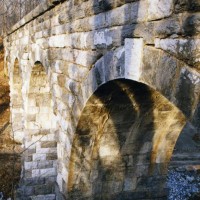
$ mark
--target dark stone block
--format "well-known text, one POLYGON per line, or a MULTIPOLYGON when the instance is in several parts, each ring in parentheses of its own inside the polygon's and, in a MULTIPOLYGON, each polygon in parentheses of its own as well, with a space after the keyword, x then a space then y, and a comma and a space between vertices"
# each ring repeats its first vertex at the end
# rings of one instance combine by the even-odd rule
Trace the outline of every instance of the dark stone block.
POLYGON ((36 177, 38 178, 27 178, 23 180, 23 185, 30 186, 38 185, 42 185, 45 184, 45 178, 41 177, 36 177))
POLYGON ((183 25, 183 34, 187 36, 192 36, 196 35, 200 33, 200 16, 199 14, 197 15, 193 15, 189 16, 184 20, 183 25))
POLYGON ((35 191, 35 195, 41 195, 50 194, 54 193, 54 187, 51 185, 39 185, 34 187, 35 191))
POLYGON ((41 142, 41 148, 52 148, 57 147, 57 143, 53 141, 47 141, 45 142, 41 142))
POLYGON ((35 190, 33 186, 29 186, 25 188, 24 193, 25 196, 30 196, 35 194, 35 190))
POLYGON ((198 0, 175 0, 175 12, 179 12, 190 11, 197 12, 195 11, 200 11, 200 1, 198 0))
POLYGON ((46 160, 57 160, 57 153, 50 153, 46 155, 46 160))
POLYGON ((181 73, 180 79, 178 85, 178 86, 175 97, 176 97, 178 106, 188 118, 190 118, 193 110, 193 103, 195 103, 195 90, 196 86, 192 83, 189 77, 190 77, 190 72, 186 71, 183 73, 181 73), (187 94, 186 92, 187 90, 187 94))

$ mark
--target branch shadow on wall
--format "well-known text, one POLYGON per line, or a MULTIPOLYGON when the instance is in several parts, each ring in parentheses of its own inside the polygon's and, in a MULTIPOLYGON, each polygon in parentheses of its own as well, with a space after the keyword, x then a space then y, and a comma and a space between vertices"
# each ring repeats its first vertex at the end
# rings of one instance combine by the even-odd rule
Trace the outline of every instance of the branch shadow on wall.
POLYGON ((74 139, 69 169, 68 190, 68 199, 88 198, 92 196, 96 199, 123 199, 156 198, 166 194, 162 192, 166 182, 166 166, 172 151, 170 147, 176 143, 172 136, 177 133, 173 131, 169 132, 169 128, 175 126, 180 127, 185 122, 178 119, 180 113, 167 100, 144 84, 124 79, 120 79, 103 84, 93 95, 89 100, 81 115, 74 139), (159 158, 160 162, 156 160, 159 158))

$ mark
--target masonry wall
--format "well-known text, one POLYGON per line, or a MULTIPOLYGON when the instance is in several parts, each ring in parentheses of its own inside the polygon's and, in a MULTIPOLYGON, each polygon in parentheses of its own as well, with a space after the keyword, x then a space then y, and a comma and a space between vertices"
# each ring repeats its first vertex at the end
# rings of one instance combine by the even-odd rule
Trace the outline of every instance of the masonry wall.
MULTIPOLYGON (((23 99, 22 106, 24 110, 21 121, 24 125, 24 149, 28 148, 24 156, 24 171, 31 170, 32 174, 22 176, 25 180, 40 177, 40 171, 45 171, 42 181, 35 181, 29 194, 22 193, 26 196, 37 196, 37 199, 44 198, 55 199, 55 189, 49 189, 47 194, 45 189, 38 189, 43 184, 49 185, 46 177, 56 176, 56 181, 52 177, 52 182, 59 186, 57 190, 63 195, 57 195, 58 200, 64 198, 68 192, 69 163, 71 158, 71 151, 78 122, 82 112, 88 100, 100 86, 110 81, 123 78, 145 84, 149 87, 158 92, 170 102, 179 108, 186 118, 177 126, 177 132, 171 137, 175 142, 186 120, 199 130, 200 75, 199 76, 200 64, 199 16, 200 5, 198 1, 153 0, 127 1, 102 1, 90 0, 81 2, 71 0, 62 2, 56 1, 46 1, 20 21, 4 39, 6 60, 11 80, 14 75, 14 63, 17 58, 21 72, 22 88, 18 94, 23 99), (34 67, 39 61, 42 65, 49 83, 52 102, 52 111, 55 116, 55 126, 46 142, 51 145, 43 153, 42 160, 57 164, 51 166, 51 170, 44 164, 41 168, 35 160, 26 159, 34 154, 37 158, 42 152, 37 152, 37 144, 30 149, 29 145, 36 142, 34 134, 31 134, 26 125, 28 121, 28 108, 34 100, 29 98, 30 82, 34 67), (57 155, 47 159, 49 153, 54 152, 57 147, 57 155), (38 172, 37 176, 33 175, 33 170, 38 172)), ((150 150, 155 156, 152 163, 164 165, 169 162, 175 143, 168 149, 165 145, 162 149, 158 148, 156 153, 150 150)), ((14 88, 14 83, 10 80, 10 88, 14 88)), ((49 119, 45 119, 42 123, 50 123, 49 119)), ((166 137, 170 130, 166 130, 164 134, 166 137)), ((16 109, 11 106, 11 113, 16 109)), ((12 97, 15 92, 11 92, 12 97)), ((13 117, 13 122, 17 120, 13 117)))

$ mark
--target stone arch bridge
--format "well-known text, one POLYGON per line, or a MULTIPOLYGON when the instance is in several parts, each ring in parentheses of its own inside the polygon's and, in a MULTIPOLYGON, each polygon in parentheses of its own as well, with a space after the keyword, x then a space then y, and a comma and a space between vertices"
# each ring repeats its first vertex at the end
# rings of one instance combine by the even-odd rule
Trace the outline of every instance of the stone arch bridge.
POLYGON ((16 24, 4 39, 6 69, 10 78, 11 118, 15 139, 23 144, 24 149, 23 160, 23 167, 20 186, 17 192, 17 199, 107 199, 164 199, 167 195, 166 181, 167 167, 172 155, 175 144, 182 132, 183 127, 190 126, 199 134, 200 104, 200 63, 199 14, 200 6, 199 1, 191 0, 180 1, 170 0, 86 0, 82 1, 72 0, 65 1, 53 0, 45 0, 35 9, 16 24))

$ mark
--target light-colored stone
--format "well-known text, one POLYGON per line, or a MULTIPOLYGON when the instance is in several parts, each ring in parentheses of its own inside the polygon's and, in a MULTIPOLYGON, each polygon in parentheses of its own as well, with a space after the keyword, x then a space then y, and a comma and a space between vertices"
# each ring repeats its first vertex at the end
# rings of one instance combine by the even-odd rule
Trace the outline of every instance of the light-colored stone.
POLYGON ((193 40, 195 39, 160 39, 156 39, 155 43, 156 48, 159 48, 164 50, 174 55, 181 60, 182 60, 191 65, 193 65, 199 68, 200 58, 200 41, 199 39, 193 40))
POLYGON ((148 20, 156 20, 170 16, 172 13, 174 8, 173 5, 173 0, 148 0, 149 7, 148 10, 148 20))
POLYGON ((138 81, 139 81, 141 74, 142 61, 143 51, 143 39, 126 39, 125 42, 125 77, 128 78, 138 81))
MULTIPOLYGON (((178 110, 173 110, 172 103, 178 107, 193 124, 193 115, 198 125, 199 85, 199 58, 198 19, 197 6, 190 7, 195 4, 186 1, 182 6, 181 1, 165 0, 109 1, 87 1, 71 0, 67 1, 51 0, 43 3, 14 26, 9 34, 4 38, 5 54, 10 78, 12 123, 16 139, 21 139, 26 150, 24 154, 24 169, 22 173, 24 181, 32 176, 32 181, 37 182, 37 178, 45 178, 45 183, 41 187, 50 187, 51 191, 44 190, 46 195, 32 195, 30 199, 61 199, 55 196, 53 186, 57 180, 60 191, 66 194, 71 188, 78 188, 80 184, 84 189, 82 194, 74 199, 83 198, 89 199, 99 193, 103 199, 110 199, 110 195, 126 192, 132 194, 139 191, 157 196, 148 196, 152 199, 163 198, 159 191, 153 194, 149 193, 148 179, 150 174, 157 174, 156 170, 158 166, 169 162, 175 142, 185 121, 178 110), (90 111, 85 111, 89 101, 91 104, 90 111), (106 128, 102 126, 106 123, 110 126, 106 128), (112 104, 119 99, 118 105, 112 104), (94 102, 90 102, 92 98, 96 98, 94 102), (20 63, 15 63, 16 57, 20 63), (117 91, 120 95, 113 95, 117 91), (105 134, 98 134, 105 130, 105 134), (99 144, 94 142, 99 139, 99 144), (186 95, 185 90, 190 94, 186 95)), ((159 184, 159 190, 165 188, 159 184)), ((39 188, 37 184, 32 187, 39 188)), ((25 195, 24 199, 30 198, 25 195)))
POLYGON ((95 33, 94 38, 94 45, 96 46, 100 46, 107 47, 111 45, 113 41, 112 42, 112 38, 113 37, 109 36, 109 31, 110 30, 106 29, 105 30, 98 32, 95 33))

